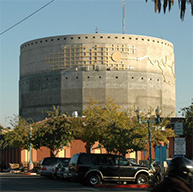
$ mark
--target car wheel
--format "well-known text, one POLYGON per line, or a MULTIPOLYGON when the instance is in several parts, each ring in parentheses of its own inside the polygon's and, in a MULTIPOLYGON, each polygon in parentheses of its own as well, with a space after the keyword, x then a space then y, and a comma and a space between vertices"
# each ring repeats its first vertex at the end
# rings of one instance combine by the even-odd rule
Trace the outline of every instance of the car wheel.
POLYGON ((96 173, 92 173, 88 175, 86 179, 88 185, 93 186, 99 184, 101 180, 100 176, 96 173))
POLYGON ((147 184, 148 182, 148 176, 144 174, 140 174, 137 176, 136 183, 139 184, 147 184))

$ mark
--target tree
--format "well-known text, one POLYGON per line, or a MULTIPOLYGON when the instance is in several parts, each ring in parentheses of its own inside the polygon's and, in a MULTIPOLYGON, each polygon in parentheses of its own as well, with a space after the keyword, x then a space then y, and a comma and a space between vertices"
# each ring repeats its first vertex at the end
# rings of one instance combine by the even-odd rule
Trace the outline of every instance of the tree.
POLYGON ((185 117, 184 124, 184 133, 186 137, 188 136, 192 136, 193 139, 193 98, 191 104, 189 107, 186 107, 182 108, 182 111, 185 117))
MULTIPOLYGON (((135 132, 132 128, 131 130, 132 125, 128 126, 130 122, 127 117, 127 114, 119 111, 120 107, 114 104, 112 99, 108 99, 107 101, 104 105, 100 105, 95 101, 91 99, 90 98, 90 103, 87 108, 87 109, 83 111, 84 119, 84 121, 80 138, 91 146, 97 141, 109 152, 112 152, 125 154, 129 148, 130 150, 131 148, 132 142, 133 135, 131 135, 135 132)), ((135 135, 137 137, 136 132, 135 135)))
POLYGON ((11 125, 14 129, 6 128, 0 128, 4 131, 1 131, 1 136, 0 145, 4 148, 8 146, 16 147, 25 149, 29 150, 30 143, 31 141, 33 149, 40 149, 41 146, 45 146, 48 147, 54 156, 65 146, 68 146, 71 140, 74 139, 74 135, 79 135, 79 128, 82 122, 77 118, 68 117, 65 115, 59 113, 59 108, 54 106, 52 111, 46 111, 49 117, 42 121, 34 123, 31 119, 26 120, 21 117, 16 117, 11 120, 11 125), (32 128, 32 137, 30 141, 30 128, 32 128))
POLYGON ((4 127, 0 124, 0 133, 1 131, 4 127))
POLYGON ((118 106, 117 106, 112 103, 112 100, 108 100, 104 105, 100 105, 95 101, 90 98, 90 103, 87 108, 83 111, 84 121, 81 132, 81 139, 86 142, 90 145, 92 146, 96 141, 99 141, 104 132, 104 127, 106 127, 108 123, 108 120, 115 111, 117 111, 118 106), (108 118, 107 120, 107 116, 109 116, 108 118))
POLYGON ((13 128, 13 129, 8 128, 4 128, 3 139, 1 142, 1 144, 4 148, 7 146, 11 146, 25 149, 29 149, 30 138, 29 137, 30 131, 29 126, 31 122, 29 124, 29 119, 27 120, 23 119, 25 118, 15 116, 13 119, 11 119, 10 123, 13 128))
POLYGON ((5 148, 7 145, 7 143, 5 141, 5 133, 7 132, 5 128, 0 124, 0 146, 1 148, 5 148))
MULTIPOLYGON (((174 0, 155 0, 151 0, 154 1, 155 7, 155 12, 161 12, 162 2, 163 1, 163 8, 165 14, 166 10, 167 6, 170 12, 172 5, 174 5, 174 0)), ((193 16, 193 0, 178 0, 178 2, 180 10, 180 16, 181 20, 185 20, 184 19, 186 8, 186 4, 190 4, 191 6, 191 13, 193 16)), ((147 3, 148 0, 146 0, 147 3)))
POLYGON ((32 140, 33 148, 38 149, 40 149, 41 146, 45 146, 49 148, 53 155, 56 156, 61 149, 65 146, 68 146, 71 140, 74 139, 73 128, 72 124, 74 123, 74 119, 70 117, 65 116, 67 115, 60 114, 58 106, 57 109, 54 105, 53 110, 53 111, 46 111, 47 115, 48 113, 48 118, 40 122, 36 123, 33 129, 33 133, 32 140))
POLYGON ((143 136, 137 132, 137 125, 133 122, 133 118, 128 118, 126 114, 127 113, 121 112, 119 113, 115 113, 113 118, 110 120, 109 121, 106 127, 104 127, 104 131, 102 136, 101 136, 99 141, 104 147, 108 152, 113 152, 116 154, 120 154, 124 155, 129 152, 133 151, 134 148, 136 148, 134 141, 134 139, 141 139, 143 136))
MULTIPOLYGON (((136 115, 133 115, 135 110, 131 110, 127 112, 119 111, 120 107, 114 104, 112 100, 109 99, 104 105, 100 105, 95 101, 91 100, 91 102, 87 109, 83 113, 85 116, 85 125, 82 129, 82 134, 81 139, 86 142, 92 145, 97 141, 109 152, 125 154, 128 152, 144 150, 147 146, 148 142, 148 123, 139 124, 136 115)), ((174 136, 174 132, 170 129, 163 130, 163 127, 166 126, 167 122, 165 119, 163 119, 161 125, 157 126, 156 124, 151 124, 152 138, 152 143, 157 144, 161 141, 167 142, 168 137, 174 136)), ((148 118, 144 115, 142 115, 142 119, 148 118)), ((155 119, 155 115, 150 118, 155 119)))
MULTIPOLYGON (((129 152, 143 150, 147 147, 148 139, 148 130, 147 123, 143 124, 139 124, 136 116, 133 110, 127 112, 119 111, 120 107, 114 104, 113 101, 109 99, 104 105, 100 105, 95 101, 91 100, 91 102, 87 109, 84 111, 85 119, 85 125, 82 130, 82 135, 81 139, 92 144, 97 140, 103 148, 104 147, 108 152, 112 152, 120 156, 120 154, 124 155, 129 152)), ((172 136, 174 135, 172 130, 167 130, 163 131, 156 125, 152 125, 153 137, 152 142, 153 140, 155 144, 159 141, 167 141, 168 137, 172 136)), ((162 126, 166 125, 166 121, 162 121, 162 126)), ((118 166, 120 171, 120 157, 118 166)), ((145 119, 145 115, 141 118, 145 119)), ((120 181, 120 174, 119 176, 119 183, 120 181)))

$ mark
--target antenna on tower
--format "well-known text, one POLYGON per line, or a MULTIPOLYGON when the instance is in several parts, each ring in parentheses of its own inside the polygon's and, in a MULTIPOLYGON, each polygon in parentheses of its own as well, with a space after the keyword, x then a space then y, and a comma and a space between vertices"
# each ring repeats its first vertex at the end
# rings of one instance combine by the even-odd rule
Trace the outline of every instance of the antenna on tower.
POLYGON ((98 28, 96 26, 95 33, 98 33, 98 28))
POLYGON ((122 33, 125 34, 125 0, 122 0, 123 16, 122 21, 122 33))

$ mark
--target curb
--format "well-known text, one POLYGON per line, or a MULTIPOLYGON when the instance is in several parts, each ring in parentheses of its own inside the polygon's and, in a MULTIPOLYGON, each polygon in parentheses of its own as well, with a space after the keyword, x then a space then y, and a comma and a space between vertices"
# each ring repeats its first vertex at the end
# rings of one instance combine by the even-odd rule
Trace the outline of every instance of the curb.
POLYGON ((28 173, 23 173, 23 175, 37 175, 37 173, 32 173, 26 172, 28 173))
POLYGON ((95 185, 96 188, 149 188, 150 186, 149 185, 145 185, 144 183, 144 185, 136 184, 122 185, 107 185, 103 184, 105 185, 95 185))

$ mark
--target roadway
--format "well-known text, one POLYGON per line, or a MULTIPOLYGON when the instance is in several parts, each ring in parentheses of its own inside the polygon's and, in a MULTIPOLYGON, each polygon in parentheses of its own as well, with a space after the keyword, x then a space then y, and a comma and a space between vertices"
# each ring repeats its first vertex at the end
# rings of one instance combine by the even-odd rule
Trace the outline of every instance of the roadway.
POLYGON ((28 175, 9 173, 0 173, 0 191, 3 192, 31 192, 31 191, 38 192, 81 192, 104 191, 108 192, 115 191, 120 191, 124 192, 129 191, 146 192, 149 190, 147 189, 142 189, 122 188, 99 188, 83 186, 78 183, 74 182, 66 181, 61 179, 59 180, 55 180, 42 177, 38 175, 28 175))

